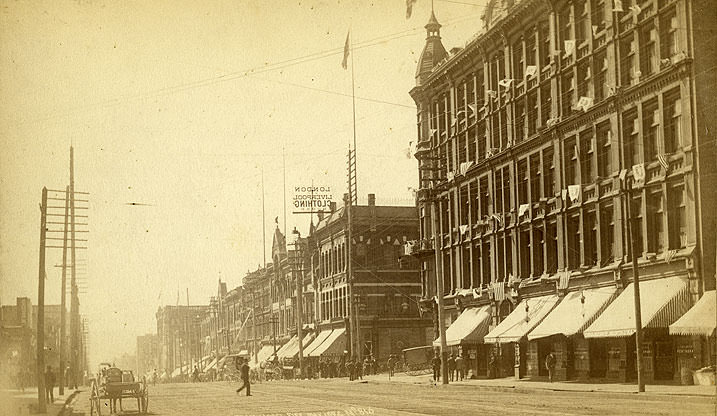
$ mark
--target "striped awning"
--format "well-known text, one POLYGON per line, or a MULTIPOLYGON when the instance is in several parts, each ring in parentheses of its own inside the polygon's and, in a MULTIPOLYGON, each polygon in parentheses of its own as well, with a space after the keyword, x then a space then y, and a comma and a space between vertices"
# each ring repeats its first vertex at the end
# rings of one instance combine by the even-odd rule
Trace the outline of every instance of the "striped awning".
POLYGON ((484 337, 484 343, 503 343, 518 342, 529 332, 538 325, 555 306, 559 301, 558 295, 548 295, 546 296, 524 299, 509 315, 484 337))
POLYGON ((308 354, 309 357, 319 357, 325 355, 338 355, 342 354, 345 348, 345 328, 339 328, 332 331, 330 335, 324 340, 324 342, 308 354))
POLYGON ((669 333, 672 335, 694 335, 711 336, 715 335, 715 330, 717 326, 716 311, 716 290, 705 292, 695 305, 673 324, 669 326, 669 333))
MULTIPOLYGON (((469 308, 465 309, 461 314, 449 327, 446 331, 446 346, 453 346, 458 345, 463 342, 474 343, 483 343, 483 337, 487 334, 489 326, 491 322, 491 305, 485 305, 487 306, 469 308)), ((440 337, 433 342, 433 347, 440 347, 440 337)))
MULTIPOLYGON (((640 282, 641 328, 667 328, 686 312, 689 308, 688 286, 686 281, 679 277, 671 277, 640 282)), ((635 334, 634 284, 630 283, 625 289, 584 332, 585 338, 626 337, 635 334)))
POLYGON ((564 298, 540 324, 528 334, 528 339, 532 340, 557 335, 571 336, 583 332, 599 315, 617 295, 617 287, 612 286, 603 288, 594 288, 568 293, 564 298))
POLYGON ((290 350, 295 346, 298 344, 298 336, 294 335, 291 339, 278 350, 277 353, 278 358, 285 358, 286 356, 286 352, 290 350))
MULTIPOLYGON (((297 355, 299 351, 299 343, 297 339, 291 347, 283 352, 283 358, 291 358, 297 355)), ((307 345, 310 345, 313 337, 313 333, 305 335, 301 344, 303 351, 303 355, 306 356, 307 345)))
POLYGON ((313 350, 319 347, 329 336, 333 330, 329 329, 321 331, 313 341, 307 345, 303 345, 303 356, 309 356, 313 350))

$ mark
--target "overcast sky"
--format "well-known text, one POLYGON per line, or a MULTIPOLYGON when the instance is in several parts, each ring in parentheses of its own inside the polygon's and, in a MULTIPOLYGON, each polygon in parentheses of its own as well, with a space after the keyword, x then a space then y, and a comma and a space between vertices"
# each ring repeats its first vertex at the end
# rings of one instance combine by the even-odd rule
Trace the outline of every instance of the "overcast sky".
MULTIPOLYGON (((185 303, 187 287, 191 304, 206 304, 221 278, 234 288, 246 271, 263 263, 261 178, 264 171, 267 253, 276 216, 284 229, 284 156, 288 203, 295 185, 312 183, 331 186, 335 199, 340 199, 345 187, 347 147, 352 134, 351 69, 341 69, 342 50, 349 26, 353 35, 359 194, 376 193, 379 203, 413 204, 410 188, 417 183, 416 161, 406 157, 409 141, 415 140, 415 108, 408 92, 414 85, 415 67, 425 41, 425 25, 430 15, 430 1, 418 0, 408 21, 404 0, 350 1, 97 1, 91 0, 32 2, 0 0, 0 22, 0 266, 0 301, 13 304, 16 296, 29 296, 36 305, 41 188, 62 189, 69 183, 69 146, 75 149, 76 189, 90 193, 87 271, 81 278, 87 287, 81 297, 81 310, 90 320, 92 363, 135 351, 136 335, 157 332, 154 316, 159 305, 185 303)), ((480 29, 484 0, 435 1, 445 48, 462 45, 480 29)), ((60 299, 60 250, 47 249, 46 303, 59 305, 60 299)), ((307 233, 308 217, 288 214, 286 226, 307 233)))

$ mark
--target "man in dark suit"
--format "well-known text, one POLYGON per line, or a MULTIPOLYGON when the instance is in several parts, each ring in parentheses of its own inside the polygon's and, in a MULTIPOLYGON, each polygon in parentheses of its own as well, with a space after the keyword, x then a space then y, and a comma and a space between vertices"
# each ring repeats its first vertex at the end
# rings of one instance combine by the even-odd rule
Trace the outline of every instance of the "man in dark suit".
POLYGON ((251 396, 250 389, 249 370, 249 366, 247 360, 237 359, 244 361, 239 368, 241 380, 243 381, 243 385, 238 389, 236 391, 237 393, 241 392, 246 387, 246 396, 251 396))

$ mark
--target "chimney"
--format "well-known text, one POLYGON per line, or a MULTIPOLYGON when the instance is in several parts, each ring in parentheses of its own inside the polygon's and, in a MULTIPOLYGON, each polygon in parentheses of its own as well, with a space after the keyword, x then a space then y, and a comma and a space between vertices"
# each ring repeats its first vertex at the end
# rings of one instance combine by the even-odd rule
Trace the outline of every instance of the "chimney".
POLYGON ((324 213, 323 209, 319 209, 317 213, 318 221, 322 221, 324 217, 324 213))

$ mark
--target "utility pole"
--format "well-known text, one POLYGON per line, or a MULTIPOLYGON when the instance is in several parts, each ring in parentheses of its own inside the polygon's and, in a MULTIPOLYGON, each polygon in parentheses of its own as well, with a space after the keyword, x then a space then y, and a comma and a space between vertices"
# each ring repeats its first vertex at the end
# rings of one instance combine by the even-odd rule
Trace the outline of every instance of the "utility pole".
POLYGON ((627 188, 626 192, 627 200, 626 206, 629 224, 631 257, 633 277, 634 297, 635 328, 636 356, 636 365, 638 392, 645 392, 645 386, 642 374, 642 359, 643 355, 642 346, 642 331, 641 308, 639 285, 639 275, 635 239, 636 233, 635 229, 636 221, 632 214, 632 183, 625 178, 625 182, 627 182, 627 188))
POLYGON ((37 370, 38 402, 38 409, 39 413, 46 413, 46 407, 44 369, 45 365, 44 356, 44 311, 45 249, 46 230, 47 198, 47 188, 43 187, 42 192, 42 201, 40 205, 41 214, 40 233, 39 267, 38 280, 38 301, 37 324, 37 370))
POLYGON ((440 343, 441 363, 441 372, 442 384, 448 384, 448 373, 447 358, 448 354, 447 350, 446 331, 444 316, 444 291, 443 282, 444 268, 441 250, 442 237, 439 233, 439 228, 438 215, 436 207, 440 202, 433 194, 431 205, 431 215, 433 226, 434 253, 436 260, 436 265, 437 309, 438 323, 440 343))
POLYGON ((61 317, 60 332, 59 355, 59 369, 60 373, 59 382, 59 395, 64 396, 64 391, 65 378, 61 370, 65 368, 65 351, 66 329, 66 282, 67 260, 68 227, 69 203, 69 195, 70 189, 67 185, 65 192, 64 228, 63 231, 62 268, 61 289, 61 317))
POLYGON ((77 375, 79 372, 78 362, 79 320, 79 304, 76 276, 76 229, 75 225, 76 221, 75 208, 74 179, 74 150, 72 146, 70 148, 70 210, 71 220, 70 224, 71 240, 71 297, 70 320, 70 349, 72 385, 76 386, 77 375))
POLYGON ((192 318, 189 300, 188 287, 186 288, 187 310, 185 316, 185 320, 187 327, 187 348, 188 354, 187 354, 189 366, 188 371, 191 375, 193 354, 192 353, 192 343, 191 336, 192 338, 191 321, 191 316, 192 318))
POLYGON ((352 207, 357 198, 355 146, 355 132, 354 134, 354 150, 349 149, 348 158, 348 192, 345 196, 344 200, 344 204, 346 211, 347 222, 346 226, 347 264, 347 282, 349 302, 349 318, 351 353, 360 360, 362 352, 360 337, 360 321, 358 313, 357 299, 355 297, 353 285, 353 269, 352 254, 353 250, 352 243, 352 207))
POLYGON ((299 349, 298 353, 299 369, 302 379, 305 377, 303 366, 303 321, 302 317, 303 305, 302 299, 303 285, 303 263, 301 255, 301 248, 300 233, 295 227, 292 232, 295 236, 294 245, 294 267, 296 279, 296 300, 296 318, 298 345, 299 349))

